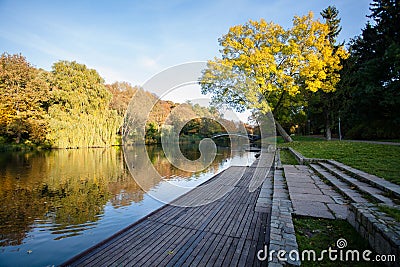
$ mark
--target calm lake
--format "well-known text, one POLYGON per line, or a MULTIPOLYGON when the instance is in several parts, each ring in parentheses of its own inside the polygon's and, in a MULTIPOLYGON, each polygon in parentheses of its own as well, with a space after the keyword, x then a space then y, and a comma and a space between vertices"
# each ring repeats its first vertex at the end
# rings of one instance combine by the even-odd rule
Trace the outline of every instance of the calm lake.
MULTIPOLYGON (((140 187, 126 167, 123 148, 59 150, 36 152, 4 152, 0 154, 0 266, 46 266, 57 265, 126 227, 164 204, 153 197, 158 196, 171 200, 200 184, 231 165, 249 165, 255 160, 254 153, 236 149, 218 148, 217 154, 211 165, 203 171, 195 173, 178 169, 169 162, 160 146, 130 147, 130 155, 137 158, 134 175, 140 179, 140 187), (152 165, 161 177, 149 177, 146 168, 141 168, 140 158, 147 154, 152 165), (170 190, 170 183, 180 186, 181 190, 170 190)), ((185 146, 180 148, 186 157, 193 160, 199 158, 199 153, 194 146, 185 146)))

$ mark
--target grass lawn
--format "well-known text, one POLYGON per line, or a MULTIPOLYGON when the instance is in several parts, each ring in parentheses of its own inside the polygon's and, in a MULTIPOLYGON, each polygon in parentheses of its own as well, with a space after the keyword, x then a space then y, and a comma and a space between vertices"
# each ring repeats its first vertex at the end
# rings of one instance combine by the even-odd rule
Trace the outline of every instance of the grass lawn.
MULTIPOLYGON (((368 243, 361 237, 349 223, 343 220, 335 220, 311 218, 295 217, 293 221, 296 233, 296 237, 299 247, 299 252, 306 250, 315 250, 318 259, 322 250, 326 250, 330 247, 333 249, 337 249, 336 245, 336 241, 341 238, 346 239, 347 245, 343 250, 344 252, 348 250, 358 250, 360 253, 360 260, 364 250, 368 249, 372 251, 372 249, 368 247, 368 243)), ((374 263, 370 263, 363 261, 358 262, 354 261, 342 262, 338 260, 334 261, 330 261, 327 254, 324 254, 324 261, 302 261, 301 266, 381 266, 374 263)), ((370 258, 372 258, 374 254, 370 254, 370 258)))
POLYGON ((280 155, 281 163, 284 164, 293 165, 297 165, 298 163, 291 153, 287 150, 280 150, 280 155))
POLYGON ((333 159, 353 167, 378 176, 400 185, 400 146, 396 146, 364 143, 333 141, 325 141, 321 139, 317 139, 308 137, 295 137, 293 143, 281 143, 277 140, 279 146, 289 146, 301 153, 306 157, 315 158, 333 159))

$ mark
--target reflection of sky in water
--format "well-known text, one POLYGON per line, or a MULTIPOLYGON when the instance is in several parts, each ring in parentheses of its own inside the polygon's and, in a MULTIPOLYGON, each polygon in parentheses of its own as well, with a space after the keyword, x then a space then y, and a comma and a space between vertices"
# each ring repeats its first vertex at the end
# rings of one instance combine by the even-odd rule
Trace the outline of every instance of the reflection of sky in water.
POLYGON ((212 171, 204 173, 197 174, 196 179, 183 179, 180 177, 170 177, 167 179, 165 179, 147 193, 152 197, 156 199, 163 200, 167 202, 171 201, 177 197, 189 191, 207 180, 216 174, 222 171, 231 166, 250 166, 255 160, 255 153, 239 151, 232 151, 232 157, 224 159, 219 165, 217 172, 212 171))
POLYGON ((248 166, 257 159, 254 157, 255 153, 249 152, 238 154, 236 154, 234 150, 232 153, 233 154, 231 158, 227 158, 220 163, 219 167, 217 172, 208 172, 197 174, 196 179, 183 179, 180 177, 170 177, 167 179, 165 179, 156 186, 150 190, 147 194, 156 199, 168 200, 166 201, 169 202, 173 200, 179 196, 189 191, 214 176, 215 174, 220 172, 231 166, 248 166))

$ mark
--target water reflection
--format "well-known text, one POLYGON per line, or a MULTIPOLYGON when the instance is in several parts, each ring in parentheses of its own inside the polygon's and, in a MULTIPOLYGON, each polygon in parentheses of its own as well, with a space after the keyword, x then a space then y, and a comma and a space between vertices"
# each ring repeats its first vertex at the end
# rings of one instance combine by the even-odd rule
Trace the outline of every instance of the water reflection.
MULTIPOLYGON (((51 231, 55 240, 78 235, 84 230, 94 227, 104 212, 104 207, 108 201, 114 208, 130 205, 133 202, 139 202, 143 200, 144 193, 158 185, 164 179, 180 178, 193 179, 202 174, 183 171, 170 164, 160 147, 156 146, 141 147, 131 147, 132 153, 128 154, 135 158, 135 176, 140 177, 140 187, 132 178, 125 166, 121 148, 103 149, 58 150, 54 151, 23 153, 4 153, 0 155, 0 196, 1 200, 0 219, 0 246, 12 246, 21 244, 32 227, 40 228, 44 231, 51 231), (156 175, 149 176, 148 165, 140 163, 145 158, 142 153, 148 153, 151 162, 156 170, 162 176, 156 175)), ((230 157, 230 149, 220 149, 216 157, 207 172, 217 172, 222 162, 230 157)), ((199 157, 198 151, 189 146, 181 151, 189 158, 199 157)))
MULTIPOLYGON (((231 150, 219 148, 215 159, 207 169, 198 173, 183 171, 171 165, 159 146, 131 147, 130 156, 135 157, 135 176, 140 177, 140 185, 133 179, 125 163, 122 148, 96 149, 62 150, 23 153, 22 152, 0 153, 0 266, 28 265, 35 266, 56 265, 118 231, 162 205, 148 195, 148 191, 174 199, 180 192, 170 192, 164 180, 170 181, 185 186, 195 186, 229 165, 229 161, 247 162, 248 157, 254 158, 248 152, 236 151, 231 156, 231 150), (147 155, 159 176, 151 176, 143 163, 143 152, 147 155), (26 253, 33 250, 32 254, 26 253)), ((182 153, 189 158, 195 159, 199 158, 199 151, 192 146, 182 147, 182 153)))
MULTIPOLYGON (((56 239, 75 235, 90 226, 90 222, 96 222, 103 211, 103 207, 110 198, 112 202, 116 192, 121 192, 123 188, 129 187, 135 197, 130 200, 141 201, 143 193, 127 174, 121 160, 121 153, 112 149, 92 149, 90 150, 61 150, 48 152, 22 153, 6 153, 0 155, 0 196, 2 200, 0 214, 0 245, 5 246, 21 244, 27 233, 35 225, 39 225, 57 235, 56 239)), ((115 200, 116 205, 120 204, 115 200)))
MULTIPOLYGON (((163 180, 167 180, 178 177, 181 178, 186 178, 187 180, 194 179, 205 172, 217 172, 221 162, 230 157, 231 149, 219 149, 216 155, 204 155, 204 161, 189 161, 192 159, 198 159, 200 156, 200 152, 196 149, 197 145, 187 145, 181 149, 183 155, 189 160, 183 161, 182 162, 180 157, 171 164, 170 160, 173 159, 173 155, 165 156, 163 148, 156 146, 129 146, 124 148, 125 152, 125 160, 129 165, 129 170, 137 184, 146 192, 149 191, 155 187, 163 180)), ((158 200, 166 202, 163 198, 158 200)))

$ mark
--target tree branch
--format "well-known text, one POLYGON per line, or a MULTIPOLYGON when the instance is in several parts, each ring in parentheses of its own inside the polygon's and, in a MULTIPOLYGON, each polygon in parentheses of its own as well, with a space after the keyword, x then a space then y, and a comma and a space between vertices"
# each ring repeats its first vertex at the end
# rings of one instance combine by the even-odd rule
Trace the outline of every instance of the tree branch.
POLYGON ((287 91, 283 90, 277 103, 275 106, 275 107, 272 112, 275 116, 276 114, 276 113, 280 107, 281 104, 283 100, 286 93, 286 92, 287 91))

